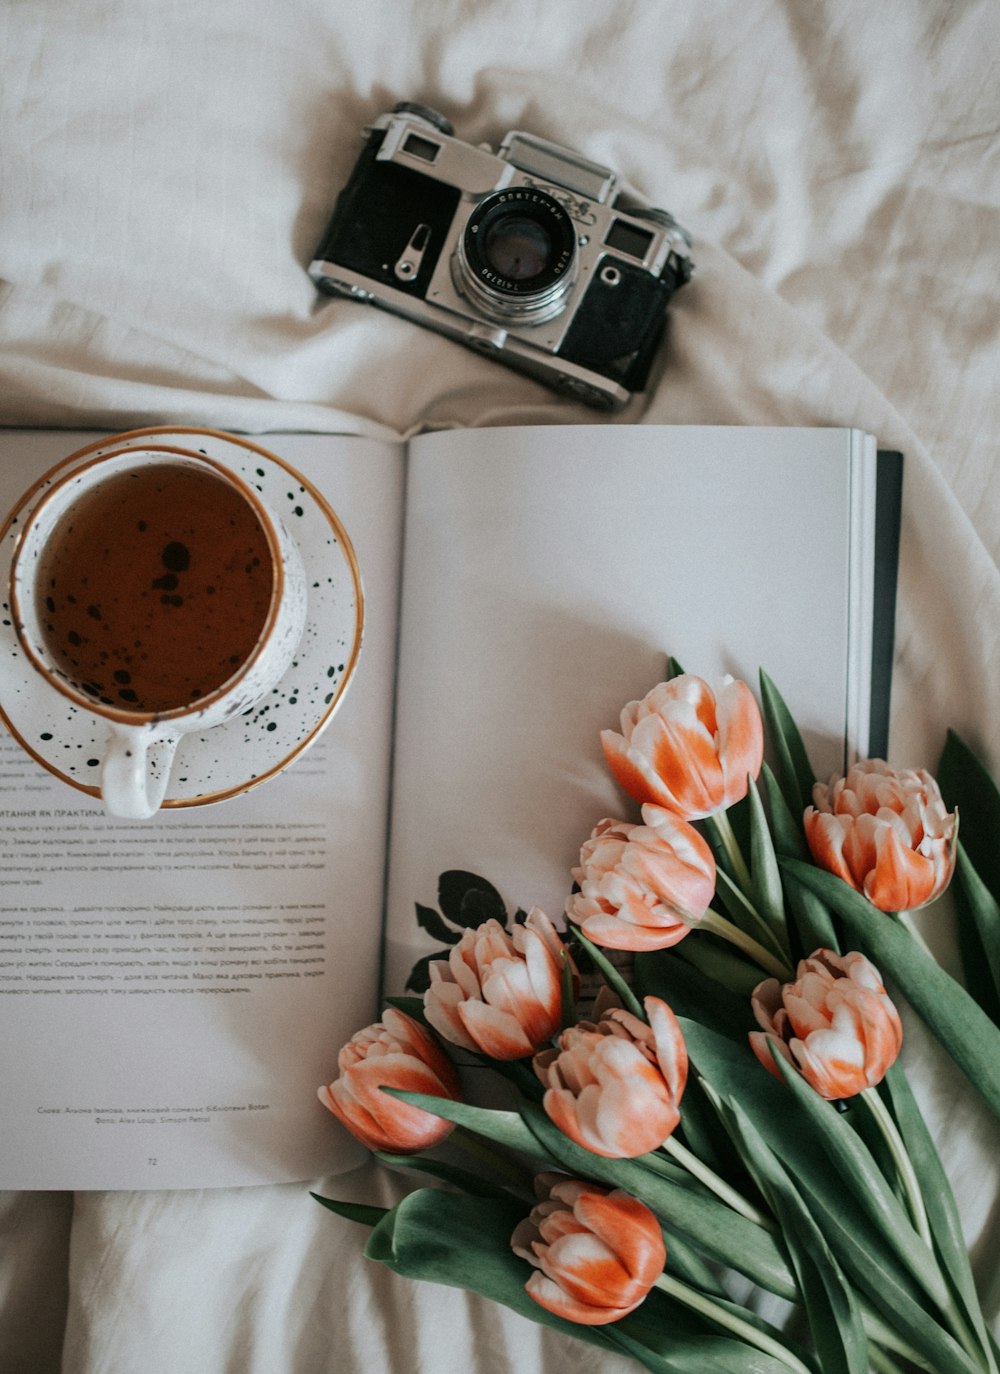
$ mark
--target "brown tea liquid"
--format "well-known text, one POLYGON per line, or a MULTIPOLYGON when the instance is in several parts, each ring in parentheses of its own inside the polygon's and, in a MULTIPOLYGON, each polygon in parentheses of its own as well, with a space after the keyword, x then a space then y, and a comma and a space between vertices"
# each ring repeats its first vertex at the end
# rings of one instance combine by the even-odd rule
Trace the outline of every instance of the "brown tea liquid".
POLYGON ((263 630, 272 598, 273 575, 267 538, 254 512, 236 490, 208 471, 165 462, 114 475, 80 498, 61 518, 48 540, 40 562, 38 612, 54 664, 93 698, 126 710, 157 712, 183 707, 221 687, 249 657, 263 630))

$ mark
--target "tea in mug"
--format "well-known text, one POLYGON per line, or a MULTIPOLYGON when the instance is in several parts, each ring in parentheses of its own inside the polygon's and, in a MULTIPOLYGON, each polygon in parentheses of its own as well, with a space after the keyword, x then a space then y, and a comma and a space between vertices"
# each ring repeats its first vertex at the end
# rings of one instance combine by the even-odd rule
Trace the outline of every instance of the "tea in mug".
POLYGON ((272 602, 274 576, 268 539, 251 505, 224 479, 190 464, 163 462, 115 474, 82 495, 57 522, 40 557, 37 610, 54 665, 90 697, 127 711, 159 713, 189 706, 219 689, 250 657, 264 629, 272 602))

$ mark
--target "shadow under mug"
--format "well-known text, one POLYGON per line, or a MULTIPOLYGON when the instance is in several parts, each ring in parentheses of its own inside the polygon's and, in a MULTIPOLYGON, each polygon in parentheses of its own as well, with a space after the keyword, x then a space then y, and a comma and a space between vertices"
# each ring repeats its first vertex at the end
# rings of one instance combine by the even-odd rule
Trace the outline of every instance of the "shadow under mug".
POLYGON ((10 566, 10 601, 16 635, 42 690, 104 720, 109 727, 101 763, 101 796, 109 815, 139 820, 155 815, 165 797, 175 750, 186 732, 209 730, 254 707, 278 682, 292 661, 306 621, 306 577, 297 547, 282 522, 237 474, 205 455, 170 445, 107 452, 74 468, 45 492, 26 520, 10 566))

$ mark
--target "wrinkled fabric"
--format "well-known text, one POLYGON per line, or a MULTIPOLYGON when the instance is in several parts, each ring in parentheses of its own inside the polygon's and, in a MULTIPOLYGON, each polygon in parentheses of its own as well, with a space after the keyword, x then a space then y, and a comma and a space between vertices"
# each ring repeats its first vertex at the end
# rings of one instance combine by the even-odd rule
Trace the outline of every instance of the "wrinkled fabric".
MULTIPOLYGON (((492 423, 856 424, 907 455, 890 747, 897 762, 933 766, 950 724, 1000 772, 1000 464, 1000 284, 994 247, 1000 239, 1000 14, 990 0, 799 3, 795 0, 621 0, 615 6, 521 0, 431 0, 380 7, 318 0, 52 4, 23 0, 0 8, 0 184, 0 422, 124 429, 164 421, 256 431, 296 428, 377 433, 492 423), (612 421, 423 330, 361 304, 318 301, 304 269, 358 152, 361 126, 404 97, 440 107, 472 144, 523 126, 608 164, 693 231, 697 274, 672 302, 668 337, 648 391, 612 421)), ((364 1229, 330 1216, 296 1186, 194 1194, 17 1195, 0 1206, 0 1365, 7 1374, 206 1371, 245 1374, 428 1374, 626 1374, 633 1366, 452 1290, 408 1283, 362 1260, 364 1229)), ((917 1026, 908 1026, 904 1057, 955 1188, 989 1317, 1000 1335, 995 1216, 1000 1145, 995 1126, 917 1026)), ((316 1181, 317 1191, 388 1204, 401 1183, 367 1167, 346 1179, 316 1181)), ((949 967, 955 967, 949 922, 936 915, 923 932, 949 967)), ((697 567, 687 588, 664 588, 664 597, 696 594, 697 567)))

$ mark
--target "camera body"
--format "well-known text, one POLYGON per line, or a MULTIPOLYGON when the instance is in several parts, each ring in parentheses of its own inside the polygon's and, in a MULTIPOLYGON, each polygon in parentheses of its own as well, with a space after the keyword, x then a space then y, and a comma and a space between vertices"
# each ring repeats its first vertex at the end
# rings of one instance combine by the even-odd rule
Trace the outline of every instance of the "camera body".
POLYGON ((364 130, 365 148, 340 196, 308 272, 322 291, 376 304, 450 337, 600 409, 617 409, 644 387, 665 327, 666 307, 675 290, 691 277, 690 238, 672 216, 623 191, 614 172, 560 146, 521 132, 508 133, 497 152, 458 140, 446 118, 425 106, 403 101, 364 130))

